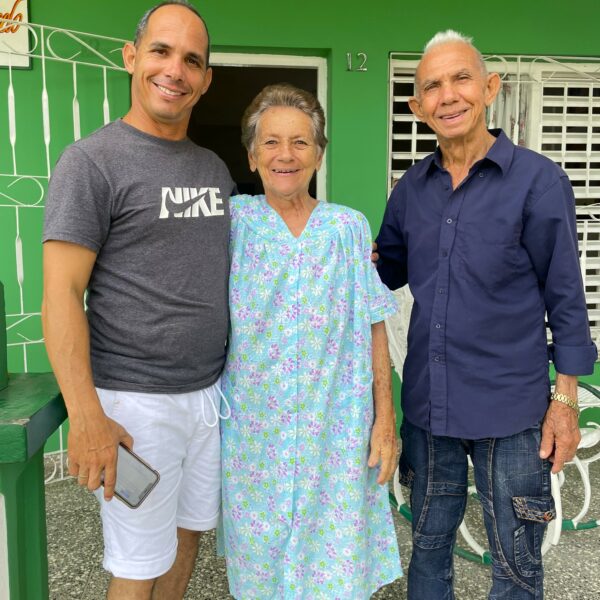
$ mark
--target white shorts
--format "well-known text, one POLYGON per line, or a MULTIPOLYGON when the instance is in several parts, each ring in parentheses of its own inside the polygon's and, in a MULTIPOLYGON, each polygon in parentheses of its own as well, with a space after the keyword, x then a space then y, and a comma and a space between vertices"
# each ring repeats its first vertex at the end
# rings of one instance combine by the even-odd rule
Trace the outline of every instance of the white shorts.
POLYGON ((96 389, 106 415, 125 427, 134 440, 133 450, 160 473, 160 482, 137 509, 131 509, 116 498, 107 503, 102 497, 102 488, 95 493, 100 502, 104 537, 104 567, 116 577, 137 580, 153 579, 167 572, 174 563, 177 549, 177 527, 199 532, 216 527, 219 516, 221 492, 219 419, 213 407, 219 407, 221 401, 217 382, 211 387, 194 392, 174 395, 128 392, 96 389))

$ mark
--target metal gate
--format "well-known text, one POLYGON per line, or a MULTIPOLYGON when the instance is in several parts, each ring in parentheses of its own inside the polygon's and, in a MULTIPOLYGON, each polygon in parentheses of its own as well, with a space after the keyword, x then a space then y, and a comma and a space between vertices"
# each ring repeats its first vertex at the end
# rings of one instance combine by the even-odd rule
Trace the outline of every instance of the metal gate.
MULTIPOLYGON (((51 169, 62 151, 66 146, 125 112, 129 104, 129 78, 121 63, 120 52, 125 40, 33 24, 12 21, 15 27, 27 28, 29 37, 28 53, 16 52, 4 41, 0 42, 0 55, 7 66, 0 70, 0 155, 0 278, 5 286, 9 364, 13 371, 33 372, 50 370, 44 347, 40 311, 42 287, 41 237, 44 201, 51 169), (14 66, 28 62, 30 67, 14 66)), ((65 433, 62 428, 47 444, 48 471, 47 482, 65 477, 64 444, 65 433)))

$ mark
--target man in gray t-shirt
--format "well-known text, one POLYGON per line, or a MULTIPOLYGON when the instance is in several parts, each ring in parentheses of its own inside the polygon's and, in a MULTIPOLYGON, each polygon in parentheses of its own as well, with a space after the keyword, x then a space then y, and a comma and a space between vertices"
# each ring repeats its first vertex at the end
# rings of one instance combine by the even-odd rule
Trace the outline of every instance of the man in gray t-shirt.
POLYGON ((124 45, 123 60, 132 78, 132 105, 126 116, 65 149, 50 180, 44 227, 44 295, 42 315, 48 353, 69 412, 69 468, 80 484, 97 491, 102 510, 105 545, 104 566, 113 573, 108 598, 182 598, 195 562, 199 530, 215 527, 219 502, 218 382, 225 358, 228 323, 227 300, 229 214, 228 199, 234 186, 226 166, 215 154, 192 143, 185 137, 192 108, 211 83, 208 31, 198 12, 183 0, 173 0, 150 9, 139 23, 135 43, 124 45), (160 483, 135 511, 112 499, 115 481, 118 443, 131 447, 161 473, 160 483), (87 290, 85 313, 82 301, 87 290))

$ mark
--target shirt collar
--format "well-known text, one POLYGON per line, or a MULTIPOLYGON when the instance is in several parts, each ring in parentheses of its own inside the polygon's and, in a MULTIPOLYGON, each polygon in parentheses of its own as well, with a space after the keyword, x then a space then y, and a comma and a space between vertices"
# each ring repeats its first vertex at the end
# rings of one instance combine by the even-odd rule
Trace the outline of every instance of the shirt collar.
POLYGON ((488 152, 484 160, 488 160, 494 162, 501 170, 503 175, 506 175, 510 167, 513 157, 515 145, 511 142, 502 129, 493 129, 488 130, 496 139, 496 140, 488 152))
MULTIPOLYGON (((487 131, 497 138, 482 161, 489 161, 497 165, 504 176, 509 169, 514 153, 514 144, 508 138, 502 129, 491 129, 487 131)), ((426 176, 430 174, 434 168, 443 170, 442 161, 442 157, 439 145, 433 154, 428 157, 429 163, 426 167, 423 173, 426 176)))

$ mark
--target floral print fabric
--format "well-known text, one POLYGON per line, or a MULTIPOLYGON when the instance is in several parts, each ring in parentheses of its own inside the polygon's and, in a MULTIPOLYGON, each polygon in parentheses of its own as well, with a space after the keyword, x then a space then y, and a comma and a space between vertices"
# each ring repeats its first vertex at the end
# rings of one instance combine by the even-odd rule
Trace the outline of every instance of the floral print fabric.
POLYGON ((395 299, 381 282, 370 260, 371 244, 369 228, 364 216, 350 208, 319 202, 302 233, 297 239, 263 197, 237 196, 231 199, 232 223, 231 248, 230 303, 232 331, 228 359, 223 379, 223 392, 232 405, 231 419, 222 422, 223 500, 223 535, 231 593, 239 600, 362 600, 401 575, 398 547, 390 511, 387 486, 376 485, 378 470, 367 468, 370 433, 373 420, 371 326, 396 311, 395 299))

